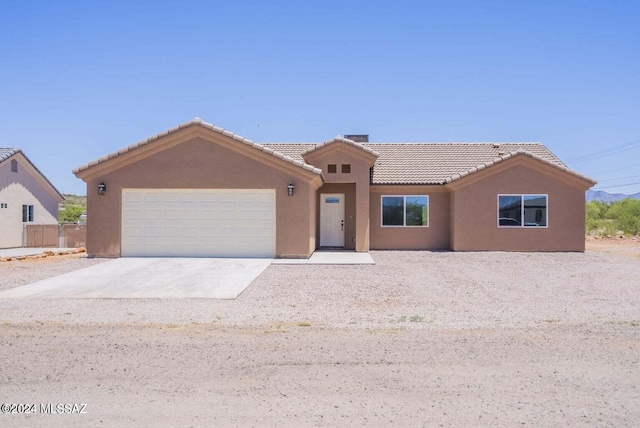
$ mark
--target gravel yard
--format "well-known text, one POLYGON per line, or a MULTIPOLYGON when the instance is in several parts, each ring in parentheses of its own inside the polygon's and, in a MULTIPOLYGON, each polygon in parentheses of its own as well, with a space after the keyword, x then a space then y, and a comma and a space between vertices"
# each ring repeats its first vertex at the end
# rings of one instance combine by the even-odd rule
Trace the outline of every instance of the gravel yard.
MULTIPOLYGON (((4 415, 2 424, 63 426, 132 425, 305 426, 442 426, 635 426, 640 417, 640 242, 590 243, 586 253, 532 253, 372 252, 376 266, 271 265, 237 300, 159 299, 0 299, 0 379, 0 391, 6 403, 87 403, 87 415, 4 415)), ((0 291, 105 260, 72 257, 0 263, 0 291)))

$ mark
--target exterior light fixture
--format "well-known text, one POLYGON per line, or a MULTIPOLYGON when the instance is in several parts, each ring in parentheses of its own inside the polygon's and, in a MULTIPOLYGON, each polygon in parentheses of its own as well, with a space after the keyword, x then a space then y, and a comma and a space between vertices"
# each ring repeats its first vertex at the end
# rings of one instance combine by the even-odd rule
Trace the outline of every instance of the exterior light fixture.
POLYGON ((102 181, 98 184, 97 189, 98 187, 98 195, 104 195, 106 192, 106 184, 102 181))
POLYGON ((294 192, 294 184, 291 182, 290 182, 287 187, 288 192, 288 196, 293 196, 294 192))

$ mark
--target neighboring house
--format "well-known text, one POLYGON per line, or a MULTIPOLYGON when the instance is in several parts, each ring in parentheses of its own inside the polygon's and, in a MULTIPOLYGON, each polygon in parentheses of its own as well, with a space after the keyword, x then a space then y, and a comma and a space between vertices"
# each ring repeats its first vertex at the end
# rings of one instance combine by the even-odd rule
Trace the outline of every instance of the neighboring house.
POLYGON ((78 168, 73 172, 88 184, 88 253, 93 256, 149 256, 308 257, 317 247, 341 247, 358 251, 374 249, 548 251, 584 251, 585 191, 596 182, 568 169, 555 155, 539 143, 368 143, 366 136, 337 137, 321 144, 258 144, 196 118, 188 122, 78 168))
POLYGON ((20 149, 10 148, 0 148, 0 248, 22 247, 23 243, 23 230, 25 224, 58 224, 58 205, 65 199, 51 183, 24 154, 20 149))

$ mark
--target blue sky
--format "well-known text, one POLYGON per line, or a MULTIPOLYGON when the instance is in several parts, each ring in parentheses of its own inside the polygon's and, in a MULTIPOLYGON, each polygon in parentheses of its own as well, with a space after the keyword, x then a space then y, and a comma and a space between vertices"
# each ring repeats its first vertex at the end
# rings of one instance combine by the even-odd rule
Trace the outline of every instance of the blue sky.
POLYGON ((339 1, 175 1, 0 1, 0 146, 21 148, 63 193, 86 194, 85 184, 70 172, 74 168, 198 116, 257 142, 321 142, 337 135, 367 133, 375 142, 498 141, 541 141, 576 171, 601 181, 597 187, 612 192, 629 193, 640 192, 640 2, 636 1, 339 1), (597 152, 603 153, 586 161, 579 157, 597 152))

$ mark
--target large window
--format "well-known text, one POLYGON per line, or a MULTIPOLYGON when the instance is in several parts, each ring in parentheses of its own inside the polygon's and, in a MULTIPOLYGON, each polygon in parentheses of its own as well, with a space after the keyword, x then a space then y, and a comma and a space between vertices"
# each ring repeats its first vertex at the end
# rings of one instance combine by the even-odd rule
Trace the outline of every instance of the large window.
POLYGON ((498 195, 498 227, 547 227, 547 215, 548 199, 547 195, 498 195))
POLYGON ((382 226, 428 226, 428 219, 429 197, 425 195, 420 196, 382 196, 382 226))
POLYGON ((34 206, 32 205, 23 205, 22 208, 22 221, 25 222, 33 222, 34 220, 34 206))

